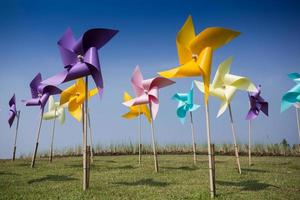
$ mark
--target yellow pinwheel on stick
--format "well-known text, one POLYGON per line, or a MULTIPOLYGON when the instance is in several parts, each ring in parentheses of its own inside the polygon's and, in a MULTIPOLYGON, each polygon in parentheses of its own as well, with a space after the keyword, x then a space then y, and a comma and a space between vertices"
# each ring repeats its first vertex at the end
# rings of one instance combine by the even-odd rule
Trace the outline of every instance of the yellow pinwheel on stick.
POLYGON ((204 84, 205 96, 206 125, 207 131, 208 154, 209 166, 209 171, 210 187, 211 197, 215 197, 215 188, 212 162, 211 141, 210 127, 209 112, 208 100, 209 94, 209 90, 211 67, 213 51, 223 46, 228 43, 240 34, 239 32, 233 30, 217 27, 211 27, 207 28, 201 32, 196 36, 193 23, 191 15, 190 15, 178 33, 176 38, 176 42, 180 66, 171 69, 166 71, 158 72, 161 76, 169 78, 176 78, 193 77, 202 76, 204 84))
POLYGON ((65 110, 66 104, 62 105, 61 106, 59 102, 55 102, 53 96, 50 96, 48 102, 48 112, 44 113, 43 115, 43 119, 46 120, 53 120, 53 124, 51 140, 50 151, 49 160, 50 164, 52 162, 53 154, 54 132, 55 133, 56 118, 58 118, 61 124, 64 124, 65 122, 65 110))
MULTIPOLYGON (((150 124, 151 122, 151 117, 149 109, 146 104, 141 104, 143 105, 139 105, 128 107, 130 111, 121 116, 126 119, 132 119, 138 117, 139 117, 139 164, 140 166, 142 157, 141 159, 142 144, 141 139, 142 141, 142 132, 141 119, 141 115, 144 115, 150 124)), ((133 99, 132 98, 127 92, 124 92, 123 98, 124 102, 126 102, 133 99)))
MULTIPOLYGON (((76 120, 80 122, 82 118, 83 112, 84 107, 83 104, 85 101, 86 96, 85 89, 86 84, 82 78, 76 80, 75 84, 74 84, 66 89, 61 93, 60 104, 61 105, 67 104, 68 105, 68 109, 70 113, 76 120)), ((87 122, 90 132, 91 153, 91 158, 93 158, 93 148, 92 135, 90 119, 90 113, 91 112, 87 111, 87 118, 88 124, 87 122)), ((87 97, 88 99, 98 93, 98 88, 95 88, 88 91, 88 95, 87 97)))
MULTIPOLYGON (((237 90, 242 90, 252 92, 256 92, 257 90, 255 86, 248 78, 231 74, 229 74, 231 63, 232 65, 232 57, 229 58, 222 62, 219 66, 212 83, 209 87, 209 95, 217 97, 221 100, 221 105, 217 117, 221 116, 225 111, 228 106, 230 116, 230 120, 231 124, 236 157, 237 161, 238 169, 239 173, 241 173, 241 169, 240 165, 239 156, 236 139, 236 135, 230 103, 237 90)), ((197 81, 195 81, 197 88, 203 93, 205 93, 205 83, 197 81)))

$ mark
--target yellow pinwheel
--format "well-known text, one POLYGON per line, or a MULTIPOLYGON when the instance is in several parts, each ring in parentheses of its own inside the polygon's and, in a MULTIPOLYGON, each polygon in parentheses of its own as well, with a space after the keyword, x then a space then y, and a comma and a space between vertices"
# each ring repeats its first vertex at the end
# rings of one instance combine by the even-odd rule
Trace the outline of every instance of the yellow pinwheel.
POLYGON ((228 43, 240 34, 239 32, 228 29, 217 27, 211 27, 207 28, 196 36, 191 16, 189 16, 185 23, 177 35, 176 42, 178 52, 179 62, 180 66, 163 72, 159 72, 160 75, 167 78, 180 78, 189 77, 202 76, 203 78, 205 89, 205 101, 207 104, 209 93, 209 89, 212 55, 213 51, 220 47, 221 47, 228 43))
MULTIPOLYGON (((138 105, 129 107, 129 109, 130 111, 121 116, 124 118, 129 119, 131 119, 143 114, 147 119, 150 124, 151 120, 151 117, 150 112, 146 104, 141 104, 143 105, 138 105)), ((133 98, 126 92, 124 92, 123 99, 125 103, 133 98)))
MULTIPOLYGON (((224 113, 232 99, 235 94, 236 90, 242 90, 252 92, 256 92, 257 90, 255 86, 251 81, 251 80, 245 77, 229 74, 230 69, 232 62, 232 57, 229 57, 219 65, 219 66, 212 83, 209 87, 209 95, 214 96, 220 99, 221 100, 221 104, 217 117, 221 116, 224 113)), ((205 83, 199 81, 195 81, 195 83, 198 89, 203 93, 205 93, 205 83)))
MULTIPOLYGON (((142 133, 141 116, 142 114, 146 117, 148 122, 151 123, 151 115, 149 109, 146 104, 140 104, 142 105, 137 105, 128 107, 130 111, 121 116, 126 119, 132 119, 136 117, 139 117, 139 164, 141 164, 142 156, 141 151, 142 153, 142 133)), ((126 92, 124 92, 123 98, 124 102, 129 102, 127 101, 132 100, 132 97, 126 92)))
MULTIPOLYGON (((82 79, 77 79, 75 84, 71 86, 66 89, 61 93, 60 104, 61 105, 68 103, 68 109, 70 113, 76 120, 81 121, 82 115, 82 104, 84 103, 85 97, 85 83, 83 79, 81 78, 82 79)), ((93 96, 98 93, 98 89, 96 87, 88 92, 88 98, 92 97, 93 96)))

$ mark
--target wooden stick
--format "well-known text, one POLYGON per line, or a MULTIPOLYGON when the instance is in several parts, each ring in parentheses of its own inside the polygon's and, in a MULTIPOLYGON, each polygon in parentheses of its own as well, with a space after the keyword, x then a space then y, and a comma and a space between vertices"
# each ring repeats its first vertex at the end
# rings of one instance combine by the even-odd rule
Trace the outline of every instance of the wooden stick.
POLYGON ((142 133, 141 126, 141 119, 140 106, 139 108, 139 121, 138 119, 139 123, 139 165, 141 165, 141 161, 142 159, 141 155, 142 157, 141 152, 142 146, 141 142, 142 138, 141 140, 141 133, 142 135, 141 131, 142 133))
POLYGON ((213 173, 213 188, 214 196, 216 195, 216 191, 215 178, 215 145, 213 144, 211 144, 212 159, 212 167, 213 171, 212 169, 213 173))
POLYGON ((149 103, 150 112, 151 120, 151 125, 152 141, 152 146, 153 150, 154 162, 155 172, 158 172, 158 162, 157 158, 156 145, 154 131, 153 118, 151 110, 152 110, 151 108, 151 104, 149 103))
POLYGON ((192 142, 193 152, 193 157, 194 165, 196 165, 196 146, 195 139, 194 128, 193 119, 192 112, 189 112, 190 114, 191 129, 192 133, 192 140, 193 144, 192 142))
POLYGON ((87 117, 88 99, 88 76, 86 76, 85 85, 85 99, 84 104, 82 108, 83 108, 83 189, 84 191, 87 190, 89 185, 88 181, 88 175, 87 156, 88 158, 87 151, 87 117))
POLYGON ((90 132, 90 149, 91 163, 93 163, 93 136, 91 127, 90 116, 90 110, 88 110, 88 125, 90 132))
POLYGON ((232 114, 232 112, 231 107, 229 102, 228 105, 230 117, 230 119, 232 131, 234 144, 235 152, 236 159, 238 168, 238 171, 241 175, 241 170, 239 156, 237 144, 236 140, 236 136, 234 124, 232 114))
POLYGON ((296 108, 296 113, 297 125, 298 129, 299 139, 300 141, 300 126, 299 117, 298 108, 296 108))
POLYGON ((53 126, 51 139, 50 152, 49 162, 52 163, 53 152, 53 148, 54 136, 55 130, 56 120, 56 116, 57 108, 55 108, 55 114, 54 115, 55 117, 53 121, 53 126))
POLYGON ((40 117, 39 125, 38 128, 36 138, 36 143, 33 155, 32 158, 31 167, 32 169, 35 165, 36 156, 38 147, 39 141, 40 132, 42 124, 42 120, 44 111, 44 108, 41 108, 40 117))
POLYGON ((14 141, 13 156, 13 160, 12 158, 13 162, 15 159, 16 151, 17 137, 18 133, 19 121, 20 115, 20 111, 17 111, 17 122, 15 136, 14 141))
POLYGON ((252 165, 251 160, 251 120, 249 120, 248 125, 249 140, 248 148, 249 160, 249 166, 251 166, 252 165))
POLYGON ((213 176, 213 164, 211 146, 211 141, 210 126, 209 109, 208 101, 206 104, 205 102, 206 119, 206 128, 207 134, 208 152, 209 168, 209 172, 210 190, 211 198, 214 198, 216 193, 215 190, 214 186, 215 184, 213 176))

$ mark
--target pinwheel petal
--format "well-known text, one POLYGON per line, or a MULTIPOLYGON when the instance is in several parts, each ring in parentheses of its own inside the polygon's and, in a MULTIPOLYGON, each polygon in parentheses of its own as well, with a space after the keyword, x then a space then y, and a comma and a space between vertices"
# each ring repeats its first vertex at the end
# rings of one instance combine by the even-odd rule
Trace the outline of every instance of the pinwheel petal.
POLYGON ((133 111, 132 110, 126 113, 127 114, 122 115, 123 118, 130 119, 134 118, 138 116, 139 116, 139 112, 133 111))
POLYGON ((159 109, 159 103, 158 99, 154 98, 153 96, 149 96, 149 101, 151 106, 151 110, 150 111, 152 114, 152 118, 154 121, 156 117, 159 109))
POLYGON ((190 45, 191 41, 195 38, 195 32, 193 23, 192 18, 190 15, 185 22, 181 29, 178 33, 176 39, 176 43, 178 52, 178 56, 180 65, 184 64, 191 60, 192 57, 192 53, 190 49, 190 45))
POLYGON ((136 96, 141 96, 144 92, 143 81, 143 77, 138 65, 137 65, 133 73, 131 80, 132 85, 135 91, 136 96))
POLYGON ((40 84, 42 80, 41 74, 39 73, 38 73, 31 82, 30 85, 32 98, 37 98, 38 96, 38 87, 40 84))
POLYGON ((166 78, 178 78, 191 77, 195 77, 203 75, 203 73, 199 66, 194 60, 190 60, 190 61, 178 67, 168 70, 160 72, 158 72, 159 75, 166 78))
POLYGON ((69 111, 72 116, 78 121, 81 121, 82 115, 82 109, 81 105, 83 104, 77 103, 77 99, 74 98, 74 99, 69 102, 69 111))
POLYGON ((226 101, 222 101, 217 115, 217 118, 221 116, 226 110, 228 106, 228 102, 225 100, 226 101))
POLYGON ((154 81, 151 81, 151 83, 150 88, 151 88, 149 92, 153 89, 152 88, 158 87, 156 88, 158 89, 162 89, 160 88, 166 87, 175 83, 175 82, 167 78, 161 77, 157 77, 152 80, 154 81))

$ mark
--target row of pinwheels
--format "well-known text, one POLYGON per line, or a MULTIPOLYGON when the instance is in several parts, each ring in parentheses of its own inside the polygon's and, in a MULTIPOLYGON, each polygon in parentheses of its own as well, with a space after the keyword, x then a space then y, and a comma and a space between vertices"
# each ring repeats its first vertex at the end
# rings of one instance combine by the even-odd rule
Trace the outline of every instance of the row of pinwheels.
MULTIPOLYGON (((159 89, 175 83, 168 78, 176 78, 195 77, 202 76, 204 82, 194 81, 198 89, 204 94, 205 98, 207 138, 208 147, 209 167, 211 194, 214 197, 214 182, 212 167, 211 138, 208 99, 209 96, 215 96, 221 100, 221 105, 217 117, 223 114, 228 107, 229 113, 238 170, 240 174, 241 172, 234 122, 230 103, 236 91, 241 90, 248 91, 249 103, 249 111, 246 117, 249 122, 249 165, 251 165, 251 151, 250 147, 251 123, 250 121, 256 118, 261 110, 268 117, 268 102, 263 99, 260 95, 262 89, 260 85, 256 87, 248 78, 234 75, 229 73, 232 60, 230 57, 220 64, 213 81, 210 85, 210 78, 213 50, 223 46, 239 35, 239 32, 223 28, 215 27, 207 28, 196 36, 191 16, 190 15, 177 35, 176 42, 180 66, 169 70, 158 73, 161 77, 144 80, 138 67, 134 70, 131 81, 136 97, 132 99, 126 91, 124 94, 124 105, 130 108, 130 111, 122 117, 130 119, 144 114, 147 118, 151 125, 152 135, 152 144, 153 150, 155 171, 158 172, 158 166, 157 155, 155 147, 155 139, 153 121, 158 112, 159 98, 159 89), (149 105, 150 113, 146 105, 149 105)), ((189 112, 191 121, 192 134, 194 158, 194 164, 196 161, 196 150, 192 112, 200 106, 193 103, 193 82, 191 89, 188 93, 176 93, 172 99, 178 101, 177 115, 182 123, 185 121, 186 113, 189 112)), ((139 122, 139 163, 141 160, 141 125, 139 122)), ((291 75, 296 78, 299 84, 299 76, 291 75)))
MULTIPOLYGON (((98 49, 102 48, 118 31, 117 30, 97 28, 99 29, 91 29, 87 31, 76 41, 70 28, 67 30, 58 42, 59 49, 65 70, 43 81, 40 73, 37 74, 30 84, 32 100, 21 100, 27 106, 40 106, 40 117, 33 156, 32 157, 31 167, 34 167, 39 140, 41 127, 43 118, 44 120, 54 119, 50 154, 50 161, 52 161, 53 142, 55 125, 55 119, 59 118, 61 123, 64 123, 65 118, 64 107, 68 107, 70 114, 79 121, 83 121, 83 166, 84 172, 83 177, 83 190, 87 189, 89 184, 88 169, 87 134, 88 125, 90 122, 88 111, 88 98, 98 93, 101 95, 103 92, 103 80, 100 67, 100 62, 98 56, 98 49), (57 87, 57 86, 76 79, 76 83, 63 91, 57 87), (88 76, 92 76, 93 79, 97 87, 89 91, 88 90, 88 76), (44 114, 44 107, 49 99, 49 111, 44 114), (53 95, 60 95, 60 102, 54 102, 53 95)), ((20 114, 16 107, 15 94, 9 102, 10 108, 9 124, 12 125, 15 117, 19 120, 20 114)), ((15 156, 16 142, 16 138, 15 136, 14 153, 13 160, 15 156)), ((17 128, 16 129, 16 137, 17 135, 17 128)))

